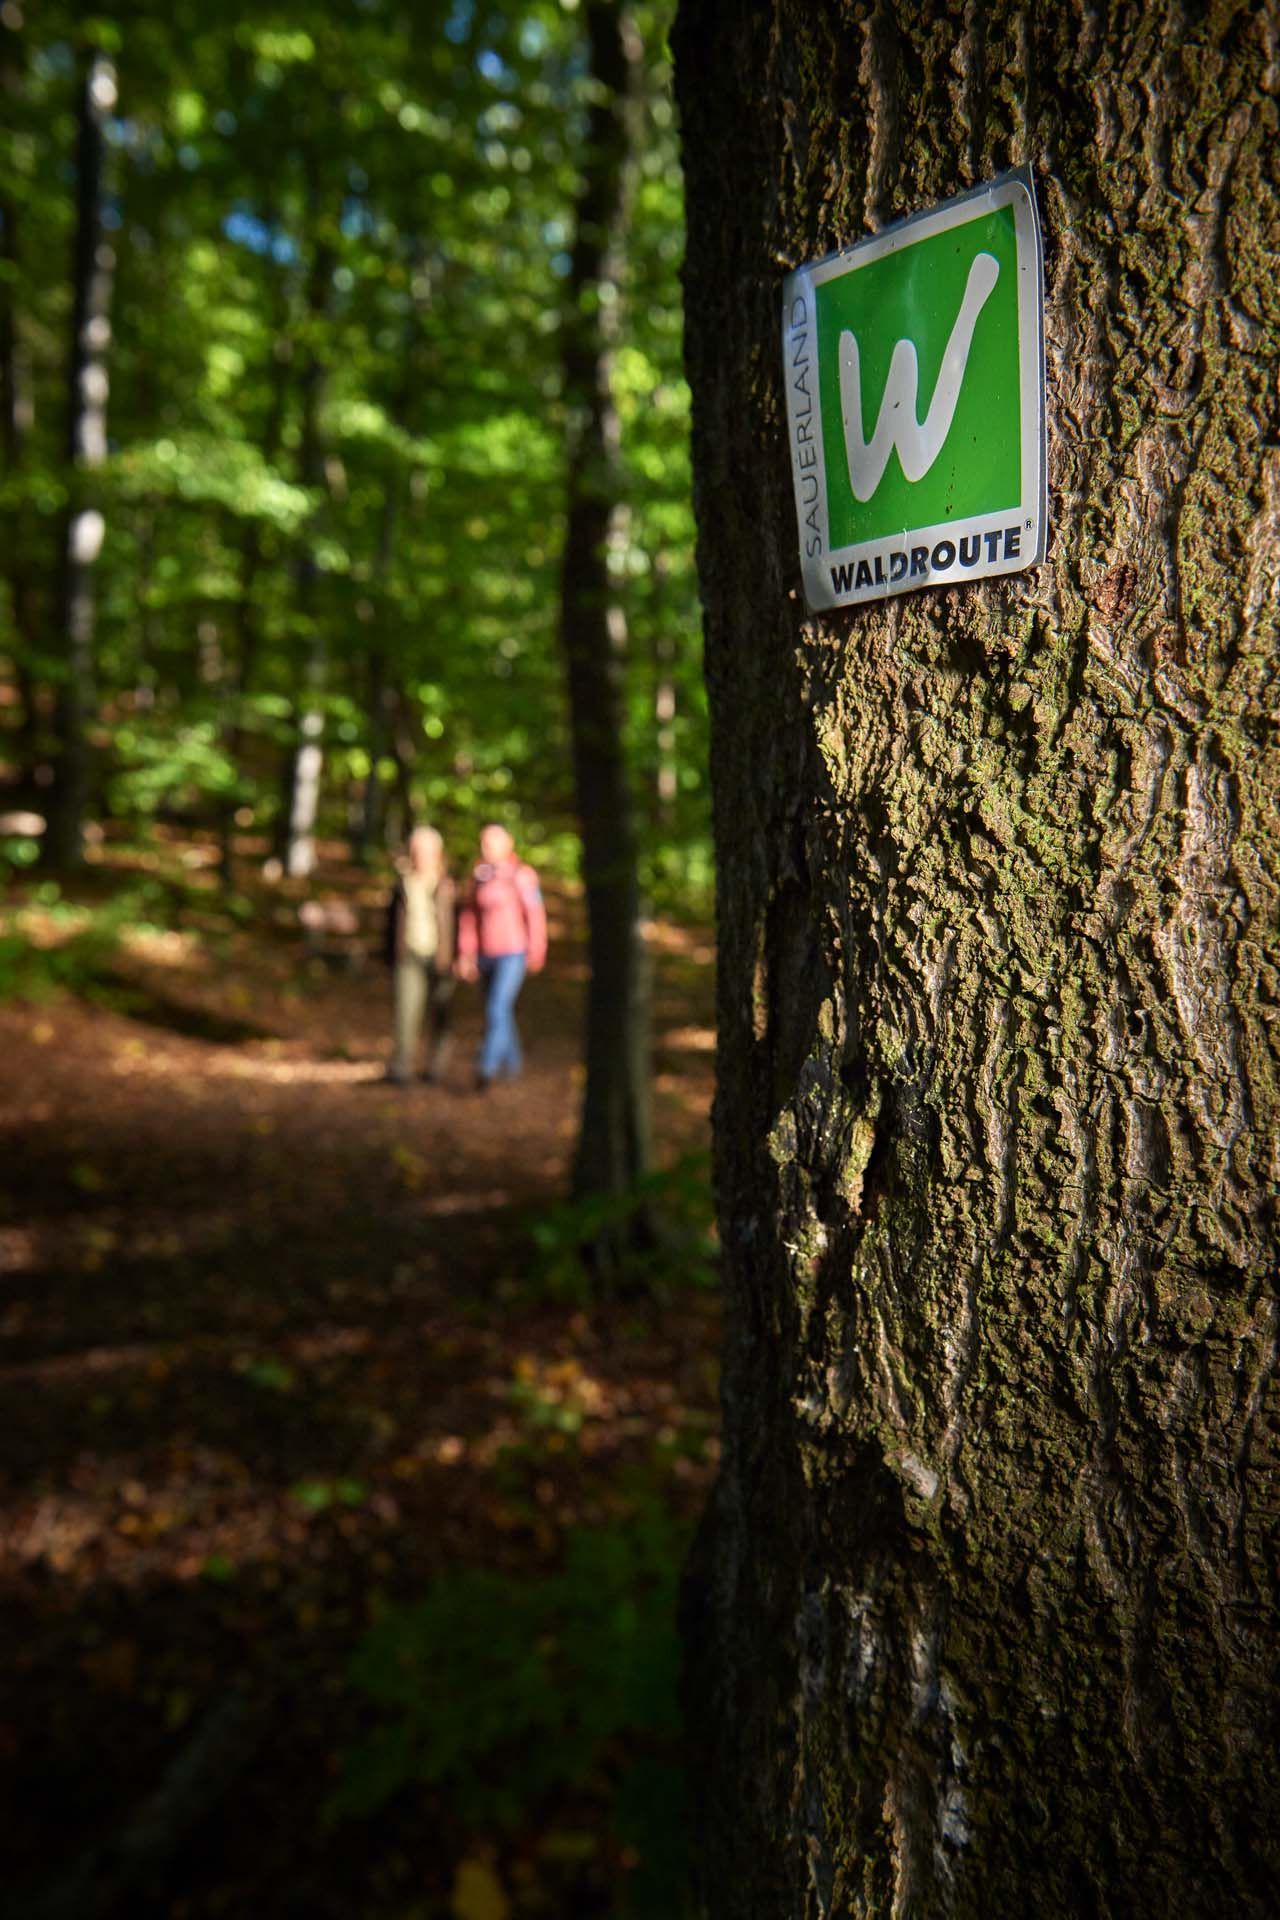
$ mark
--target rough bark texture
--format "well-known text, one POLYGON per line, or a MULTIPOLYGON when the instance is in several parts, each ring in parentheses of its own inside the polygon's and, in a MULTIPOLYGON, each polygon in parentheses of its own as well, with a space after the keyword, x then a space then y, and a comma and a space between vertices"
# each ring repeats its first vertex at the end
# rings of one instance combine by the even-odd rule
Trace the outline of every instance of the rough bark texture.
POLYGON ((627 627, 609 576, 609 544, 619 504, 618 423, 610 383, 611 316, 617 299, 615 250, 624 214, 628 145, 628 99, 637 49, 616 0, 597 0, 585 10, 591 73, 596 89, 585 142, 563 341, 564 387, 568 420, 568 491, 562 578, 562 630, 567 669, 575 790, 582 842, 589 929, 591 976, 587 1002, 586 1081, 573 1187, 578 1194, 621 1194, 645 1172, 649 1156, 648 991, 640 919, 637 834, 626 761, 620 668, 627 627))
POLYGON ((1278 14, 1265 6, 852 7, 825 0, 686 0, 675 39, 688 177, 688 334, 720 876, 721 1060, 715 1154, 728 1290, 725 1468, 690 1570, 688 1613, 705 1910, 718 1917, 1272 1914, 1280 1812, 1275 1668, 1277 965, 1280 770, 1274 735, 1280 451, 1275 447, 1278 14), (784 424, 780 286, 785 270, 1025 160, 1034 164, 1046 237, 1051 533, 1047 564, 1005 583, 916 593, 875 610, 805 617, 784 424))
POLYGON ((62 869, 80 864, 89 779, 87 728, 93 706, 96 566, 105 530, 103 516, 91 499, 92 475, 105 462, 111 294, 115 267, 115 252, 105 237, 102 218, 103 128, 116 99, 115 69, 102 54, 90 51, 83 55, 77 109, 76 199, 66 437, 68 504, 61 523, 58 636, 63 654, 57 700, 57 749, 44 848, 47 862, 62 869))

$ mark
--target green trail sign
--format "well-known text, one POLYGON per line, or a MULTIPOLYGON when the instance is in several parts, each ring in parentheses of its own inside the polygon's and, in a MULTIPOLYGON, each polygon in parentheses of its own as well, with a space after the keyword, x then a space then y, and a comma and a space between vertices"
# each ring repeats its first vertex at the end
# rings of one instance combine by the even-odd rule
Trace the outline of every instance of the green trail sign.
POLYGON ((858 604, 928 585, 949 584, 1020 570, 1043 558, 1046 521, 1042 247, 1030 169, 1021 169, 788 276, 784 289, 784 348, 789 428, 805 597, 815 610, 858 604))

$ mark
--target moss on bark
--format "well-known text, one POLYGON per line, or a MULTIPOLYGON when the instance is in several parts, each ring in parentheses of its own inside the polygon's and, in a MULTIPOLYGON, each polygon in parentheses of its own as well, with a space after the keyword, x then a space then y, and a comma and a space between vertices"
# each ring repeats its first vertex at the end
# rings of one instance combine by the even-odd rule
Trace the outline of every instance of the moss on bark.
POLYGON ((720 869, 721 1054, 716 1168, 729 1288, 725 1469, 690 1576, 694 1715, 703 1731, 705 1906, 718 1916, 1266 1913, 1273 1907, 1280 1806, 1275 1678, 1276 1357, 1278 763, 1273 723, 1280 556, 1280 459, 1269 445, 1277 358, 1277 34, 1265 8, 839 6, 834 0, 685 0, 676 45, 689 189, 688 320, 720 869), (1046 238, 1052 530, 1048 563, 1015 579, 814 619, 800 601, 778 342, 783 271, 1024 160, 1035 166, 1046 238))

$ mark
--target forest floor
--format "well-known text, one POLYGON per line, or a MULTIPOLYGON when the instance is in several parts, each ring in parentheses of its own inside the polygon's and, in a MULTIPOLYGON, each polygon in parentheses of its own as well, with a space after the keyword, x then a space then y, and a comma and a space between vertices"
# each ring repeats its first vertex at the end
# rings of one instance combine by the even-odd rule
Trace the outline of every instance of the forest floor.
MULTIPOLYGON (((481 1096, 468 1090, 481 1009, 474 990, 460 991, 449 1084, 387 1085, 388 977, 372 958, 351 972, 303 955, 295 889, 254 887, 232 918, 217 907, 207 847, 177 839, 143 851, 106 847, 72 902, 34 886, 8 929, 71 958, 36 999, 21 975, 0 1007, 0 1116, 5 1138, 0 1224, 0 1629, 7 1675, 0 1711, 0 1803, 9 1817, 0 1912, 181 1920, 437 1920, 681 1912, 673 1606, 679 1561, 716 1457, 718 1311, 706 1247, 671 1253, 647 1291, 594 1301, 573 1251, 580 1217, 562 1207, 577 1110, 584 959, 578 903, 553 894, 551 963, 520 1000, 527 1075, 481 1096), (134 886, 149 905, 99 949, 83 911, 134 886)), ((713 1069, 711 940, 705 933, 654 924, 657 1158, 674 1171, 656 1197, 704 1228, 706 1127, 713 1069)), ((330 860, 313 893, 356 904, 364 949, 376 948, 382 886, 330 860)))

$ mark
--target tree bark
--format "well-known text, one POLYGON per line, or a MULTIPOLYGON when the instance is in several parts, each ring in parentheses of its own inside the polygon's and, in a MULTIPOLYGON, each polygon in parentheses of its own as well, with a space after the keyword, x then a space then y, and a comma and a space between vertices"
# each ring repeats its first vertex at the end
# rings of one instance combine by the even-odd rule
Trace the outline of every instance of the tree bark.
MULTIPOLYGON (((20 322, 21 255, 19 245, 19 211, 16 191, 0 193, 0 446, 5 474, 20 488, 34 412, 30 362, 20 322)), ((17 745, 24 787, 32 788, 39 722, 34 655, 34 597, 30 570, 28 511, 19 491, 3 519, 5 561, 15 653, 14 672, 22 703, 17 745)), ((23 72, 20 27, 6 21, 0 32, 0 100, 8 113, 16 114, 22 93, 23 72)))
POLYGON ((89 779, 87 727, 92 709, 94 680, 95 568, 106 528, 101 511, 91 503, 91 475, 105 462, 111 291, 116 260, 102 223, 104 125, 117 97, 113 63, 91 50, 82 57, 77 113, 76 218, 73 260, 71 346, 68 365, 67 438, 68 505, 62 521, 58 632, 63 658, 56 707, 57 746, 44 850, 49 865, 70 869, 80 864, 89 779))
MULTIPOLYGON (((397 793, 407 788, 408 778, 398 739, 398 716, 404 697, 392 677, 392 666, 400 668, 392 640, 396 620, 395 565, 407 495, 411 498, 412 486, 398 466, 391 467, 384 484, 377 551, 373 571, 374 604, 371 611, 378 624, 378 637, 368 649, 367 739, 370 763, 351 840, 351 857, 356 864, 366 864, 370 847, 387 844, 388 805, 379 763, 391 752, 395 764, 397 793)), ((436 374, 426 363, 424 319, 431 299, 431 278, 420 241, 411 250, 409 287, 400 360, 400 375, 387 411, 393 425, 407 434, 413 431, 419 396, 430 389, 436 374)))
POLYGON ((1279 47, 1273 10, 1249 7, 840 5, 836 0, 685 0, 675 40, 688 186, 687 319, 719 870, 720 1044, 715 1170, 728 1297, 724 1468, 690 1568, 687 1613, 703 1910, 721 1920, 903 1916, 1226 1916, 1274 1912, 1280 1818, 1276 1673, 1277 1028, 1280 769, 1273 726, 1280 589, 1280 455, 1274 445, 1279 47), (780 287, 786 270, 1025 161, 1034 166, 1046 241, 1051 536, 1047 562, 1025 575, 823 617, 804 614, 785 428, 780 287))
MULTIPOLYGON (((229 889, 234 880, 234 825, 241 802, 239 787, 240 765, 245 748, 248 698, 254 686, 261 641, 257 586, 264 556, 262 526, 253 518, 246 523, 240 541, 240 561, 235 616, 235 682, 231 697, 231 711, 222 729, 223 747, 237 775, 237 782, 219 807, 219 875, 222 886, 229 889)), ((262 439, 262 453, 265 464, 273 465, 278 457, 283 430, 288 367, 292 349, 286 333, 282 297, 279 329, 272 344, 270 396, 262 439)))
MULTIPOLYGON (((310 874, 315 864, 315 830, 323 765, 324 718, 321 704, 325 675, 325 637, 315 615, 315 589, 319 571, 314 548, 314 526, 308 525, 302 533, 294 568, 294 601, 301 646, 301 693, 297 731, 286 768, 281 858, 286 873, 297 878, 310 874)), ((309 281, 306 306, 308 343, 301 379, 302 411, 299 478, 303 486, 316 490, 323 480, 324 466, 319 417, 328 372, 320 336, 328 309, 334 262, 333 248, 324 240, 317 243, 309 281)))
POLYGON ((619 507, 618 422, 611 389, 611 345, 618 294, 616 252, 624 219, 629 138, 628 107, 637 52, 621 8, 610 0, 597 0, 586 8, 589 71, 596 88, 585 139, 563 337, 564 396, 568 420, 566 529, 561 581, 561 623, 567 675, 576 802, 582 843, 591 968, 586 1021, 586 1081, 573 1180, 575 1194, 623 1194, 646 1171, 649 1158, 649 1021, 646 961, 642 936, 637 834, 625 752, 621 665, 626 639, 625 617, 610 580, 609 555, 619 507))

